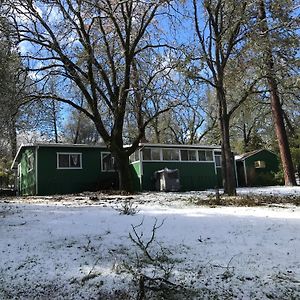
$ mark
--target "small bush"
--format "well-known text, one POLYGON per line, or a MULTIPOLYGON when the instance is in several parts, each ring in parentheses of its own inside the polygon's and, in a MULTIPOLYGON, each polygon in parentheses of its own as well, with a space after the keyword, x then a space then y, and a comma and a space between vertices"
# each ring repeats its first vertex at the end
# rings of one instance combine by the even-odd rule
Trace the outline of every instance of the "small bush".
POLYGON ((138 205, 134 205, 132 201, 128 200, 126 200, 119 206, 121 207, 117 207, 116 210, 119 211, 120 214, 127 215, 134 215, 139 212, 138 207, 138 205))

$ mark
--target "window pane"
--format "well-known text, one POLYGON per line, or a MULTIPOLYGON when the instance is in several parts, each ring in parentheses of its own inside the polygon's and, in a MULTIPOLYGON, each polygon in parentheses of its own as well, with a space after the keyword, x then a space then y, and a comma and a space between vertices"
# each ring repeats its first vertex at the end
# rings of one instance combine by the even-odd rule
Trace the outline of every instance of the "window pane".
POLYGON ((160 149, 151 149, 151 156, 152 160, 160 160, 160 149))
POLYGON ((187 161, 188 159, 188 151, 186 150, 181 150, 181 160, 187 161))
POLYGON ((109 171, 114 170, 114 161, 112 155, 109 153, 105 154, 102 154, 102 167, 103 171, 109 171))
POLYGON ((265 161, 255 161, 254 164, 255 168, 265 168, 266 166, 266 165, 265 161))
POLYGON ((201 150, 199 150, 198 153, 199 157, 199 161, 206 161, 205 151, 201 150))
POLYGON ((221 155, 215 155, 215 163, 217 167, 221 167, 221 155))
POLYGON ((35 156, 31 155, 28 157, 27 166, 27 167, 29 171, 33 169, 34 163, 34 157, 35 156))
POLYGON ((134 162, 135 161, 135 157, 134 153, 130 155, 129 160, 130 162, 134 162))
POLYGON ((143 160, 151 160, 151 149, 143 149, 143 160))
POLYGON ((191 161, 196 161, 196 150, 188 150, 188 160, 191 161))
POLYGON ((73 168, 78 168, 82 167, 80 165, 80 155, 78 154, 71 154, 70 157, 70 167, 73 168))
POLYGON ((139 150, 136 150, 134 153, 134 157, 135 161, 139 161, 139 150))
POLYGON ((135 153, 134 153, 130 155, 129 158, 129 162, 132 162, 130 163, 135 162, 135 153))
POLYGON ((175 149, 163 149, 163 160, 179 160, 179 150, 175 149))
POLYGON ((206 151, 206 161, 213 161, 213 155, 212 151, 206 151))
POLYGON ((67 154, 59 154, 59 166, 60 168, 69 167, 69 155, 67 154))
POLYGON ((129 158, 130 159, 130 163, 131 162, 139 161, 139 150, 137 150, 132 154, 131 154, 129 158))

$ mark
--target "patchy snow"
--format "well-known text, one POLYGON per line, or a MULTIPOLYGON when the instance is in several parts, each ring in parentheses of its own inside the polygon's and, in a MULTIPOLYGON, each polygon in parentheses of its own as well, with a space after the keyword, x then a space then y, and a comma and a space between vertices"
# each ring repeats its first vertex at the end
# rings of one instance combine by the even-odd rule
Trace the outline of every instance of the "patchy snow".
POLYGON ((243 195, 243 194, 270 195, 300 195, 300 186, 272 186, 270 187, 260 187, 242 188, 238 188, 237 190, 238 194, 243 195))
MULTIPOLYGON (((153 256, 162 252, 167 256, 162 266, 170 268, 168 280, 185 290, 185 295, 178 292, 167 299, 300 299, 300 207, 292 205, 243 207, 198 206, 184 200, 194 197, 206 197, 212 192, 192 192, 190 193, 144 193, 133 196, 80 194, 71 196, 39 197, 4 199, 0 201, 0 299, 137 299, 138 285, 134 279, 139 274, 144 274, 150 277, 162 276, 161 269, 136 258, 136 254, 142 255, 140 250, 129 237, 129 232, 134 237, 133 227, 142 224, 135 229, 142 241, 149 241, 154 224, 161 225, 155 232, 155 241, 148 247, 153 256), (137 213, 133 215, 122 215, 116 208, 123 209, 126 200, 134 201, 137 213)), ((239 194, 255 194, 292 195, 300 197, 300 188, 273 187, 269 188, 238 189, 239 194)), ((158 296, 151 296, 155 299, 166 299, 158 296)))

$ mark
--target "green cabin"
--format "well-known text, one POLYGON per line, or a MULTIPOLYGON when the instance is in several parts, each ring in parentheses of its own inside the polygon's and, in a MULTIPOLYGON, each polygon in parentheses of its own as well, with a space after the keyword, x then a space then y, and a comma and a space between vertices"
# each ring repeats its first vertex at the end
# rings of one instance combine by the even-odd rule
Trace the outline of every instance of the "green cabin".
POLYGON ((28 144, 20 147, 11 167, 17 169, 17 177, 16 184, 19 195, 42 195, 65 194, 76 193, 84 191, 95 191, 101 189, 107 189, 116 188, 117 184, 117 173, 114 168, 112 155, 105 146, 99 146, 64 144, 28 144))
POLYGON ((238 186, 266 186, 276 184, 275 178, 275 174, 279 169, 279 160, 276 154, 266 149, 260 149, 237 156, 235 156, 238 186))
POLYGON ((222 185, 221 162, 221 148, 218 146, 192 145, 180 145, 150 144, 146 143, 140 145, 136 152, 130 156, 131 165, 134 171, 134 179, 135 189, 147 191, 159 190, 155 176, 156 172, 163 170, 178 170, 178 174, 180 185, 180 191, 193 191, 214 188, 222 185))
MULTIPOLYGON (((72 144, 27 144, 20 147, 11 168, 17 169, 17 188, 19 195, 47 195, 76 193, 86 191, 106 190, 117 188, 118 184, 118 175, 114 165, 114 158, 104 145, 99 146, 72 144)), ((202 190, 221 186, 222 179, 221 170, 221 150, 219 146, 185 145, 140 144, 137 150, 130 157, 130 164, 132 171, 135 191, 145 191, 158 190, 156 172, 164 169, 177 170, 180 187, 180 191, 202 190)))

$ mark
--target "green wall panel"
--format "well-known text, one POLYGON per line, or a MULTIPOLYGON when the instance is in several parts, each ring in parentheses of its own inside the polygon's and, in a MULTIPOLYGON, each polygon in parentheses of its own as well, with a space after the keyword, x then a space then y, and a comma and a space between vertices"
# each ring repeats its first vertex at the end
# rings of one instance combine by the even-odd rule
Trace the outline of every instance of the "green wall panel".
POLYGON ((140 161, 138 161, 130 164, 132 172, 132 177, 134 190, 137 191, 141 191, 141 165, 140 161))
POLYGON ((155 181, 153 176, 154 172, 165 168, 174 169, 178 169, 179 171, 181 190, 184 191, 201 190, 209 188, 214 188, 217 183, 217 177, 215 173, 214 162, 150 162, 143 162, 143 169, 142 184, 143 190, 155 190, 155 181))
POLYGON ((93 191, 101 189, 107 189, 116 188, 117 180, 117 176, 116 172, 101 172, 101 152, 107 152, 107 149, 91 148, 69 148, 61 147, 57 148, 49 147, 40 147, 38 150, 38 195, 44 195, 74 193, 85 191, 93 191), (57 169, 57 152, 82 153, 82 169, 57 169))
POLYGON ((35 166, 35 154, 34 147, 33 147, 25 149, 22 153, 20 161, 21 167, 21 171, 18 184, 19 193, 22 195, 34 195, 36 191, 36 180, 35 171, 36 173, 35 166))
POLYGON ((274 173, 276 173, 279 169, 279 161, 277 155, 267 150, 263 150, 245 159, 246 168, 247 172, 247 182, 248 186, 260 186, 276 184, 274 177, 274 173), (265 161, 265 168, 255 168, 255 161, 265 161))

